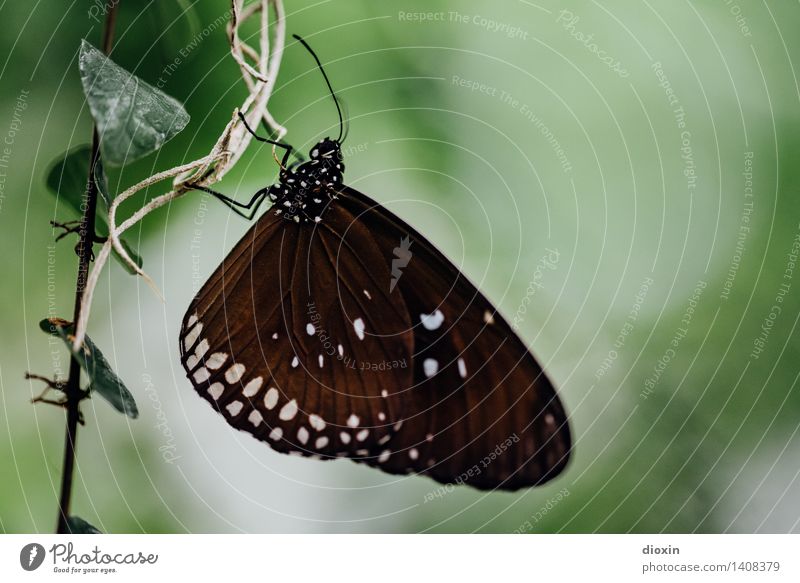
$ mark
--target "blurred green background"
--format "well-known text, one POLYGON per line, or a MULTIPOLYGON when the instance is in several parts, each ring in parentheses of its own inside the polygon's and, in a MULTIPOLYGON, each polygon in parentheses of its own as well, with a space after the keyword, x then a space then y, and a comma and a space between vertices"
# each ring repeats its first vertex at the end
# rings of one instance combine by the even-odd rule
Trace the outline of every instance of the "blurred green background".
MULTIPOLYGON (((193 392, 179 364, 177 337, 181 316, 196 290, 249 225, 197 192, 153 214, 131 234, 167 302, 113 263, 98 288, 90 332, 138 400, 141 417, 130 422, 96 397, 84 406, 87 423, 79 432, 74 512, 107 532, 800 532, 799 272, 794 267, 800 232, 800 91, 798 84, 800 5, 747 1, 628 2, 428 1, 399 2, 286 0, 289 33, 303 34, 319 53, 351 116, 346 182, 394 209, 446 251, 508 316, 521 315, 521 333, 555 381, 571 417, 575 440, 574 461, 563 475, 544 487, 516 493, 483 493, 461 487, 426 503, 438 485, 423 477, 396 478, 346 461, 323 463, 280 455, 229 426, 193 392), (558 251, 559 262, 528 288, 547 249, 558 251)), ((0 78, 0 241, 5 276, 0 279, 0 379, 3 413, 0 417, 0 532, 49 532, 54 528, 64 429, 63 411, 28 402, 41 386, 24 380, 24 372, 66 373, 66 353, 36 327, 42 317, 72 313, 76 259, 69 239, 54 246, 49 219, 75 219, 43 186, 47 167, 66 150, 90 140, 91 122, 81 89, 76 60, 81 38, 100 45, 100 24, 91 18, 102 3, 45 1, 0 3, 3 26, 0 78)), ((193 121, 158 154, 108 173, 117 193, 138 179, 205 154, 246 93, 224 37, 228 2, 121 2, 113 60, 185 103, 193 121)), ((289 42, 270 109, 290 130, 287 139, 305 152, 317 138, 335 133, 336 113, 307 52, 289 42)), ((270 151, 253 146, 219 188, 243 199, 277 175, 270 151)))

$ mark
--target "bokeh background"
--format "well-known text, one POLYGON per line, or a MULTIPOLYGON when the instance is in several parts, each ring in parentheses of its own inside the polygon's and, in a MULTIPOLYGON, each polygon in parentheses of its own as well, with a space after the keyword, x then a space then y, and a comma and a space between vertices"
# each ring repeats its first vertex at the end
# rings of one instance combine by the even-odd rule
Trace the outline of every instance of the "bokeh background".
MULTIPOLYGON (((167 301, 114 264, 101 280, 89 331, 138 400, 141 418, 129 421, 97 397, 84 405, 87 424, 79 430, 74 513, 109 532, 800 532, 800 344, 800 273, 794 263, 800 242, 800 90, 798 83, 800 4, 789 2, 700 0, 672 2, 442 1, 286 0, 288 31, 304 35, 318 51, 349 110, 352 128, 346 146, 347 182, 400 213, 455 260, 510 317, 520 316, 520 332, 553 378, 571 415, 576 448, 568 471, 547 486, 508 495, 457 488, 429 499, 439 485, 423 477, 394 477, 345 461, 324 463, 278 455, 245 434, 236 433, 192 391, 178 361, 178 325, 195 291, 249 225, 198 192, 154 213, 130 234, 167 301), (554 267, 536 268, 542 258, 556 252, 554 267)), ((54 246, 49 220, 76 218, 44 188, 46 168, 67 149, 90 141, 91 121, 78 79, 77 56, 81 38, 100 44, 99 2, 1 2, 0 139, 4 141, 0 181, 0 339, 0 469, 0 532, 50 532, 54 526, 64 433, 64 413, 52 406, 29 404, 41 385, 23 380, 26 371, 49 375, 66 369, 66 354, 36 327, 41 317, 72 314, 76 259, 69 239, 54 246)), ((185 103, 193 121, 157 155, 109 172, 113 190, 207 152, 246 93, 226 44, 227 1, 121 2, 113 59, 185 103)), ((290 130, 287 140, 303 150, 336 128, 335 110, 307 52, 289 42, 271 109, 290 130)), ((243 199, 277 175, 270 151, 253 146, 219 188, 243 199)))

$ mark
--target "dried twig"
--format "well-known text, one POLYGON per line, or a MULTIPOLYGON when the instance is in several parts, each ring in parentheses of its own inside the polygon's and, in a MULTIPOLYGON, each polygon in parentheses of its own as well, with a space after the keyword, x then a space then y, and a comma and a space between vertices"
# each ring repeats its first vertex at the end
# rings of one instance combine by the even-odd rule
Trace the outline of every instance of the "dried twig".
MULTIPOLYGON (((252 136, 245 128, 236 110, 209 154, 192 162, 156 174, 134 185, 115 198, 109 209, 109 235, 97 257, 87 280, 76 328, 73 348, 78 349, 84 342, 94 291, 112 249, 163 298, 152 280, 129 256, 120 241, 120 236, 128 229, 154 210, 182 196, 193 189, 188 185, 209 186, 217 182, 235 165, 250 143, 252 136), (172 190, 155 198, 138 210, 128 219, 117 225, 116 217, 119 206, 135 194, 158 182, 173 178, 172 190)), ((232 17, 228 27, 228 36, 233 57, 239 65, 249 93, 240 108, 247 122, 254 127, 261 118, 277 136, 279 142, 288 131, 274 119, 267 106, 278 75, 285 42, 285 15, 282 0, 262 0, 244 7, 244 0, 231 0, 232 17), (240 40, 238 31, 242 24, 260 13, 261 28, 258 51, 240 40), (274 7, 274 36, 270 48, 269 27, 269 4, 274 7), (247 62, 248 58, 255 61, 255 67, 247 62)))

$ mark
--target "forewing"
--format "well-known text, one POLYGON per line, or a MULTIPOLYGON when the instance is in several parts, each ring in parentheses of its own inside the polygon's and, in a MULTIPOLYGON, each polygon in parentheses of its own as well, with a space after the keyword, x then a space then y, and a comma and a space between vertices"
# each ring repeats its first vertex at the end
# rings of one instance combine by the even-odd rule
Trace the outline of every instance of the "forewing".
POLYGON ((279 452, 332 457, 370 458, 374 445, 388 442, 401 415, 399 393, 411 385, 413 340, 408 312, 401 298, 389 296, 388 289, 378 283, 389 279, 389 270, 369 232, 342 207, 332 206, 319 225, 300 224, 278 217, 272 208, 244 236, 196 296, 184 319, 180 336, 182 362, 195 389, 221 413, 232 427, 249 432, 279 452))

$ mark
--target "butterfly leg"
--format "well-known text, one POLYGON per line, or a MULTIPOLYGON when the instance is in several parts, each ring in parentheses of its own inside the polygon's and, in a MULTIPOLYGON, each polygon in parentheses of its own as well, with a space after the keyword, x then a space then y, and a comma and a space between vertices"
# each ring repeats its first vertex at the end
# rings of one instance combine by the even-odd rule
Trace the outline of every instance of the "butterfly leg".
POLYGON ((257 211, 269 191, 270 187, 264 188, 258 191, 253 195, 248 203, 241 203, 219 192, 204 186, 193 184, 189 184, 191 188, 211 194, 222 202, 237 214, 247 220, 251 220, 257 211), (244 209, 251 212, 247 213, 239 209, 244 209))
POLYGON ((297 153, 291 145, 259 136, 250 126, 240 110, 238 114, 246 129, 257 141, 274 145, 285 150, 284 156, 280 164, 283 169, 286 169, 287 162, 291 154, 294 153, 302 162, 303 158, 298 152, 297 153))

